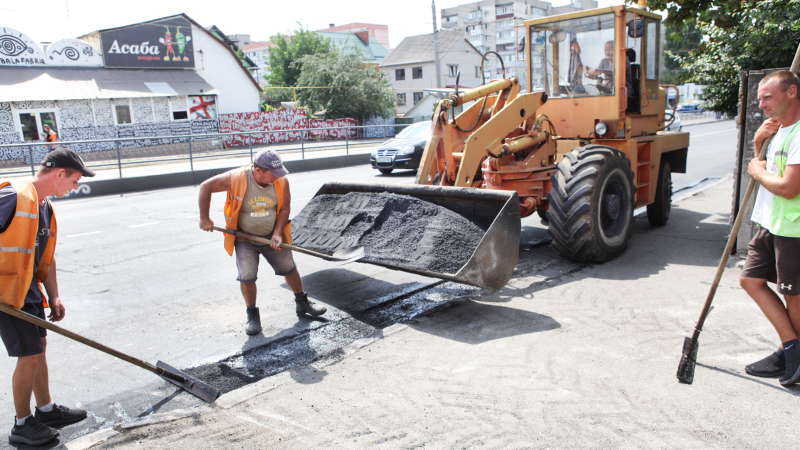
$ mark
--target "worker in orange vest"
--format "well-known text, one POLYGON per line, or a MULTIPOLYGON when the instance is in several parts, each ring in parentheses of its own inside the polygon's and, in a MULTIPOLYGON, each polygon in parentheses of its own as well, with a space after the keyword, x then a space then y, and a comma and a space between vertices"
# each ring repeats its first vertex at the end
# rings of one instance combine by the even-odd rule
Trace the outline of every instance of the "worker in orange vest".
POLYGON ((235 254, 241 291, 247 307, 247 323, 245 331, 249 335, 256 335, 262 332, 259 311, 256 305, 257 290, 256 286, 259 258, 262 254, 278 275, 283 277, 295 296, 297 315, 309 314, 316 317, 325 313, 327 309, 309 301, 290 251, 281 251, 280 243, 291 244, 291 225, 289 221, 291 197, 286 170, 279 155, 274 150, 264 149, 257 154, 252 164, 212 177, 201 184, 199 194, 200 228, 206 231, 213 231, 214 222, 208 217, 212 193, 228 191, 224 212, 227 228, 255 236, 267 237, 276 243, 269 245, 262 245, 225 233, 225 248, 230 255, 235 254))
MULTIPOLYGON (((95 173, 85 167, 80 157, 74 152, 65 148, 59 148, 45 155, 41 168, 30 181, 6 182, 0 183, 0 281, 0 302, 45 320, 45 306, 50 308, 49 319, 54 322, 62 320, 65 315, 65 309, 59 295, 54 254, 57 236, 57 229, 54 211, 47 197, 53 195, 61 197, 77 187, 82 176, 93 177, 95 173)), ((79 422, 87 417, 86 411, 54 404, 50 394, 48 366, 46 361, 47 333, 45 329, 0 311, 0 335, 10 357, 18 357, 12 380, 12 390, 16 414, 16 421, 8 439, 13 444, 42 445, 58 437, 60 433, 51 427, 79 422), (30 403, 32 393, 36 401, 36 412, 32 415, 30 403)))

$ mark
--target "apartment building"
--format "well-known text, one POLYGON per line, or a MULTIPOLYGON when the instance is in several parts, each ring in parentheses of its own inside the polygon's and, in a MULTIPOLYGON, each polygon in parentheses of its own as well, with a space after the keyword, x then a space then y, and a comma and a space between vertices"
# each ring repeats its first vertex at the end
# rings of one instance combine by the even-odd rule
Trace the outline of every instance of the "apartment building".
MULTIPOLYGON (((495 51, 501 56, 502 62, 496 61, 493 67, 483 67, 487 80, 500 77, 504 65, 506 77, 515 76, 520 79, 523 90, 527 90, 527 66, 523 55, 516 52, 518 38, 525 35, 522 27, 525 20, 533 19, 598 7, 597 0, 575 0, 569 5, 554 7, 550 2, 535 0, 483 0, 441 10, 441 27, 445 30, 461 29, 466 31, 470 43, 483 54, 489 51, 495 51)), ((543 61, 532 61, 532 70, 541 72, 543 61)))
MULTIPOLYGON (((403 115, 425 97, 425 89, 437 88, 433 33, 407 37, 377 66, 384 71, 396 92, 397 113, 403 115)), ((460 89, 472 88, 481 85, 480 72, 481 53, 467 40, 467 34, 462 30, 444 30, 437 33, 440 65, 443 88, 454 88, 459 72, 461 75, 459 81, 460 89)))

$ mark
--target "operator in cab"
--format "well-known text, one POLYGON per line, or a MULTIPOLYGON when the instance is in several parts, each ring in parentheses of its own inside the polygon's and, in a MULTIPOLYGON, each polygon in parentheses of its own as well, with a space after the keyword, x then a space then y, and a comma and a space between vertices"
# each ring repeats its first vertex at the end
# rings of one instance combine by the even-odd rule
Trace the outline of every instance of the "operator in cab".
MULTIPOLYGON (((604 94, 612 94, 614 79, 614 41, 607 41, 604 46, 604 54, 605 58, 602 59, 597 67, 584 66, 584 73, 588 78, 600 80, 596 87, 604 94)), ((635 96, 632 80, 630 65, 630 61, 626 56, 626 85, 627 95, 629 98, 635 96)))

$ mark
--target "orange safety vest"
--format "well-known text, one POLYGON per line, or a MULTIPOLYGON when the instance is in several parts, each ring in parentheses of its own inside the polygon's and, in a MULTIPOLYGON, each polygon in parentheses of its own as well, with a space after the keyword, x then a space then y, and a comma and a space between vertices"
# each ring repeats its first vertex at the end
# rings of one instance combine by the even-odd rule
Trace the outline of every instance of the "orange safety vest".
MULTIPOLYGON (((27 181, 13 183, 5 182, 0 184, 0 188, 10 184, 17 192, 16 211, 9 226, 0 236, 0 302, 18 309, 22 308, 34 274, 39 284, 39 289, 43 292, 41 283, 47 278, 53 259, 57 235, 57 226, 54 212, 51 219, 49 238, 38 267, 34 268, 34 263, 39 220, 39 203, 37 193, 32 183, 27 181)), ((43 294, 44 306, 47 306, 47 301, 43 294)))
MULTIPOLYGON (((226 222, 226 228, 233 230, 237 230, 239 212, 247 189, 247 176, 245 170, 247 166, 230 171, 231 181, 231 189, 228 193, 224 210, 224 214, 226 222)), ((277 210, 279 214, 283 206, 284 200, 283 192, 286 181, 285 177, 279 177, 274 183, 277 199, 277 210)), ((227 252, 232 256, 233 254, 235 242, 235 236, 227 233, 224 236, 224 245, 227 252)), ((292 244, 292 233, 291 222, 288 221, 282 232, 283 243, 288 244, 292 244)))

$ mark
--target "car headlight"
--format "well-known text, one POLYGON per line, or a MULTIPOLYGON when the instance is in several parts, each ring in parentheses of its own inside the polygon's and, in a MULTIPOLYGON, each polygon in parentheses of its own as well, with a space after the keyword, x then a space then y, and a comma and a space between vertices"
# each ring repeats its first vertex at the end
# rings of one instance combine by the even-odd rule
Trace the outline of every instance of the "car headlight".
POLYGON ((415 150, 415 146, 408 146, 402 148, 398 151, 398 155, 409 155, 414 154, 415 150))
POLYGON ((609 128, 607 124, 604 122, 598 122, 595 126, 594 131, 595 129, 595 133, 598 137, 603 136, 607 133, 609 128))

